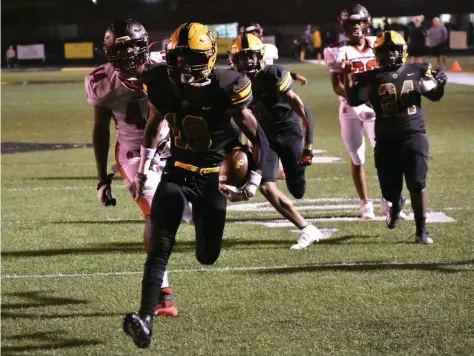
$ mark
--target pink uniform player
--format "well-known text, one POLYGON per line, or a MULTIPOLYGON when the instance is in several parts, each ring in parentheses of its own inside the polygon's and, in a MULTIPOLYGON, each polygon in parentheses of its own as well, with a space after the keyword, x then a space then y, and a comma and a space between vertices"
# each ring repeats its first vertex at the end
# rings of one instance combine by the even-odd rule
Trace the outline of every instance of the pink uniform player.
MULTIPOLYGON (((116 126, 116 139, 114 172, 119 172, 128 187, 133 180, 139 168, 145 126, 149 116, 148 99, 146 91, 139 78, 150 67, 164 61, 164 53, 150 53, 148 49, 148 34, 141 24, 133 20, 119 20, 108 27, 104 39, 104 50, 107 63, 97 68, 85 77, 85 87, 88 103, 94 106, 94 116, 93 141, 99 179, 98 189, 98 197, 103 206, 114 206, 116 202, 111 193, 112 174, 107 174, 107 161, 110 142, 110 123, 113 118, 116 126)), ((160 127, 159 140, 156 151, 148 149, 147 154, 154 155, 147 173, 147 178, 143 195, 135 199, 145 218, 144 242, 146 251, 151 250, 151 230, 150 211, 154 194, 160 181, 162 172, 169 154, 169 127, 165 124, 160 127)), ((178 316, 166 272, 163 280, 160 298, 155 310, 156 315, 169 316, 178 316)), ((191 222, 192 218, 190 207, 188 205, 183 218, 186 222, 191 222)))
MULTIPOLYGON (((369 199, 364 165, 365 161, 365 133, 368 137, 373 148, 375 144, 374 124, 375 120, 375 112, 367 103, 356 107, 351 107, 346 100, 342 78, 342 65, 345 60, 351 61, 354 72, 362 72, 378 68, 373 49, 375 37, 366 36, 371 19, 370 15, 365 7, 357 4, 341 12, 340 22, 348 39, 333 44, 325 48, 324 53, 325 61, 330 71, 331 80, 334 92, 338 95, 340 100, 339 113, 339 118, 343 143, 351 158, 351 168, 354 184, 360 199, 360 218, 365 219, 375 219, 373 202, 369 199)), ((382 210, 386 209, 386 202, 382 202, 382 210)))

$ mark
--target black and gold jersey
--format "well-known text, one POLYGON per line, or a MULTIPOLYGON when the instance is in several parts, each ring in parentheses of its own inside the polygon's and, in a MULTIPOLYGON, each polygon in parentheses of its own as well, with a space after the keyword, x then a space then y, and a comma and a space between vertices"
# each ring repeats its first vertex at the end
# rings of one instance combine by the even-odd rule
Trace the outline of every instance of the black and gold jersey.
POLYGON ((249 105, 252 100, 252 90, 250 81, 246 76, 235 71, 222 69, 215 69, 209 78, 209 84, 199 87, 181 87, 170 81, 166 66, 155 67, 153 72, 147 74, 145 81, 147 88, 149 100, 166 119, 171 129, 171 159, 200 167, 211 167, 220 165, 225 155, 225 149, 229 142, 235 139, 235 132, 232 128, 230 121, 231 110, 241 110, 249 105))
POLYGON ((438 85, 431 73, 431 64, 406 64, 401 66, 396 70, 390 71, 379 69, 362 73, 356 76, 357 85, 350 90, 351 101, 353 105, 368 101, 372 104, 376 114, 375 131, 377 140, 390 140, 410 137, 417 133, 426 133, 421 104, 421 96, 425 96, 431 99, 433 91, 437 89, 438 85))
POLYGON ((290 105, 279 95, 288 91, 293 88, 293 80, 289 71, 282 67, 277 65, 265 65, 263 69, 252 79, 252 83, 253 101, 250 107, 252 111, 267 135, 271 137, 280 130, 290 126, 291 122, 294 121, 293 111, 290 105))

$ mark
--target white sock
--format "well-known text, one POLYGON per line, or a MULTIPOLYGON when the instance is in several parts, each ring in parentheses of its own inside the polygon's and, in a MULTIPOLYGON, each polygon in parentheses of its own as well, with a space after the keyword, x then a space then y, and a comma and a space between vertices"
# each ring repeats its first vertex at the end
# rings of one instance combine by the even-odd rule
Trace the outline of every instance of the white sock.
POLYGON ((163 279, 161 287, 161 289, 165 288, 169 288, 168 273, 166 270, 163 276, 163 279))

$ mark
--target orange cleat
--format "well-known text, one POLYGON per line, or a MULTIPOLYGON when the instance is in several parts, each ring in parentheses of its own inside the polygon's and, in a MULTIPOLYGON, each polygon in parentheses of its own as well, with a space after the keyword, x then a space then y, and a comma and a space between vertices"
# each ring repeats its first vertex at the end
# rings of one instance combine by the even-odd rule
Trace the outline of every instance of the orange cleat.
POLYGON ((172 292, 172 288, 161 288, 159 300, 155 308, 154 312, 155 316, 172 317, 176 317, 179 315, 174 300, 172 292))

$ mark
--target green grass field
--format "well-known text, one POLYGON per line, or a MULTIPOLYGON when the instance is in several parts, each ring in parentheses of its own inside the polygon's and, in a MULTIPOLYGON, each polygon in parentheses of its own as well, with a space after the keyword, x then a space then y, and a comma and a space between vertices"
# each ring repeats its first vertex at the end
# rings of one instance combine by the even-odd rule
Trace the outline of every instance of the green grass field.
MULTIPOLYGON (((298 237, 292 227, 264 225, 267 220, 280 219, 277 213, 265 206, 260 212, 253 203, 242 210, 235 206, 229 208, 223 252, 216 265, 205 269, 195 260, 193 229, 182 225, 170 263, 170 278, 181 315, 174 319, 155 319, 154 340, 151 349, 138 354, 172 355, 474 355, 474 157, 474 87, 449 84, 442 103, 424 103, 431 146, 431 157, 429 178, 430 204, 433 219, 452 221, 430 223, 428 227, 435 242, 431 247, 413 244, 414 222, 406 221, 395 231, 388 231, 383 221, 342 221, 358 214, 358 203, 349 172, 349 160, 341 142, 337 113, 338 101, 330 88, 327 70, 316 66, 294 65, 290 68, 308 76, 310 85, 296 90, 314 111, 317 120, 315 148, 322 151, 317 156, 340 158, 334 163, 313 164, 307 171, 308 182, 307 199, 297 203, 306 217, 311 218, 330 238, 303 251, 289 250, 298 237)), ((2 355, 136 355, 137 349, 121 330, 121 315, 138 309, 144 256, 142 245, 142 217, 119 178, 114 181, 113 192, 117 199, 117 207, 105 209, 97 201, 95 164, 91 147, 66 150, 43 151, 2 155, 2 355)), ((91 142, 92 109, 86 102, 83 84, 84 72, 45 72, 41 73, 3 73, 2 82, 42 80, 77 82, 45 85, 2 85, 2 142, 87 144, 91 142)), ((380 193, 370 152, 367 164, 370 195, 379 203, 380 193)), ((263 202, 259 196, 249 203, 263 202)))

